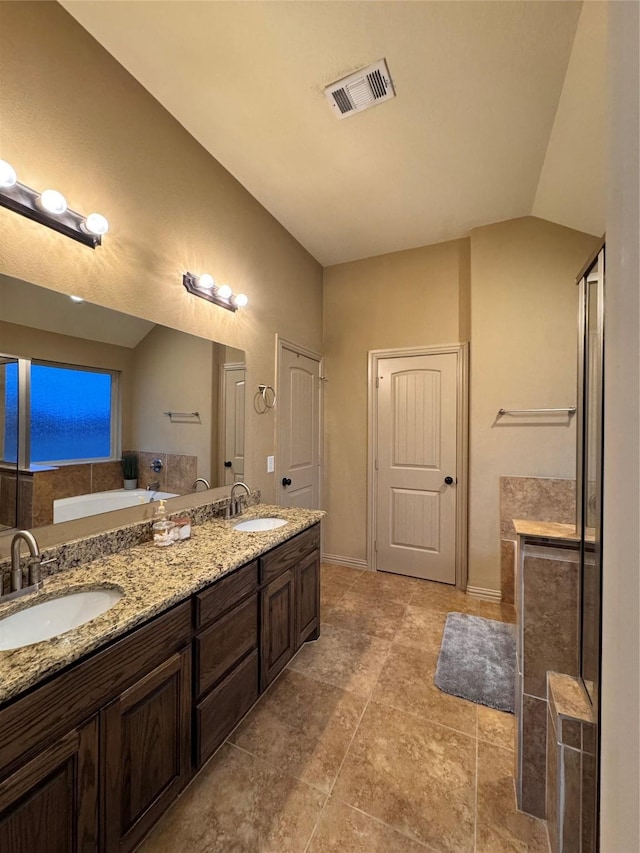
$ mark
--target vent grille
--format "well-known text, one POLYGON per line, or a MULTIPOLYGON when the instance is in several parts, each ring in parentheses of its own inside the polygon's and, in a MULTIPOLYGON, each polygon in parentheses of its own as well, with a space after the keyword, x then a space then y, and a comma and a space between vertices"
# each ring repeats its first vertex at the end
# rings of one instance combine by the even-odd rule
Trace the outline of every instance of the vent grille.
POLYGON ((395 97, 395 92, 385 59, 376 63, 336 82, 325 88, 324 92, 334 112, 340 119, 364 110, 382 101, 395 97))

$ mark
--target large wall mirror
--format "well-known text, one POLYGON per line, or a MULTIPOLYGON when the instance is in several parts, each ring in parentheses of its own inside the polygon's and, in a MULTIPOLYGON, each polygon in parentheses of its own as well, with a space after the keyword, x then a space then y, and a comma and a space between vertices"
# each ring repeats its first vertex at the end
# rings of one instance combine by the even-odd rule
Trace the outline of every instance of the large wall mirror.
POLYGON ((135 505, 158 497, 179 495, 244 479, 245 353, 239 350, 92 304, 0 274, 0 530, 38 527, 135 505), (124 482, 122 455, 135 457, 137 483, 124 482))

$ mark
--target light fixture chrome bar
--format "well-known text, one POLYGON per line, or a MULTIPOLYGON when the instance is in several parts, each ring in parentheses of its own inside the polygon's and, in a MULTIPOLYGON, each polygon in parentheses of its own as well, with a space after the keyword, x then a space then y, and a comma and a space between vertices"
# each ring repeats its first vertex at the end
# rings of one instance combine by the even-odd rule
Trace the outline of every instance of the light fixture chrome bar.
POLYGON ((221 296, 216 292, 215 288, 204 288, 199 285, 199 277, 189 272, 183 273, 183 284, 187 291, 193 295, 197 296, 233 312, 237 312, 237 305, 233 302, 231 297, 227 298, 221 296))
POLYGON ((17 181, 12 187, 0 187, 0 205, 63 234, 91 248, 101 245, 101 236, 82 230, 86 221, 86 217, 68 208, 61 214, 51 214, 41 209, 37 204, 40 193, 17 181))
POLYGON ((538 414, 565 413, 571 415, 575 414, 576 410, 575 406, 570 407, 554 408, 511 409, 502 408, 497 411, 500 416, 510 414, 538 414))

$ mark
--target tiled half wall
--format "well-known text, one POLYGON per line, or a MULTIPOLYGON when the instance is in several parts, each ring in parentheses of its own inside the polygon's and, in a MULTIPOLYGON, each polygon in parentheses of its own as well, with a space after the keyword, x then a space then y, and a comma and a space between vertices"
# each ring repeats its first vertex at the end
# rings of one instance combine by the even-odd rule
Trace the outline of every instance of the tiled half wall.
POLYGON ((503 476, 499 479, 501 586, 502 600, 507 603, 514 603, 514 588, 516 545, 516 536, 513 525, 513 519, 553 522, 571 524, 575 523, 576 513, 576 484, 574 479, 503 476))

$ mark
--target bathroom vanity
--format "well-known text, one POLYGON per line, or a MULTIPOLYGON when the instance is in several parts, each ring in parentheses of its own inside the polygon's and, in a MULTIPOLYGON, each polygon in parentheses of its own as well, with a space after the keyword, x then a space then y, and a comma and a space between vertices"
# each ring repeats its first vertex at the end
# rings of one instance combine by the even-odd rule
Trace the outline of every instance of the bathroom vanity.
POLYGON ((101 617, 51 641, 0 654, 2 701, 0 708, 0 849, 18 853, 70 853, 132 850, 306 640, 319 637, 320 550, 319 521, 324 513, 277 508, 277 514, 288 519, 287 526, 265 533, 246 534, 233 530, 230 522, 212 521, 195 528, 194 539, 165 550, 145 544, 51 578, 45 593, 54 595, 67 584, 119 585, 125 592, 121 601, 101 617))

